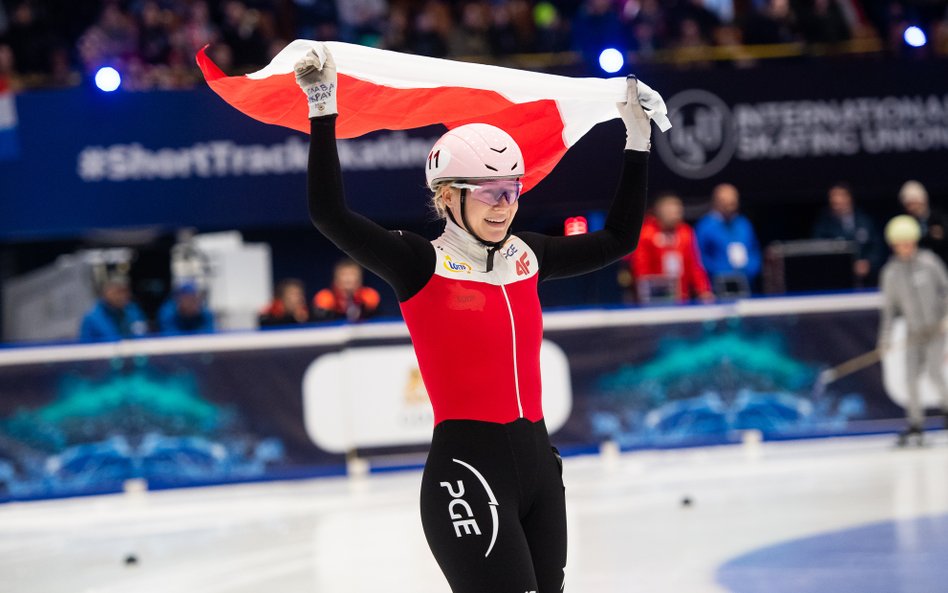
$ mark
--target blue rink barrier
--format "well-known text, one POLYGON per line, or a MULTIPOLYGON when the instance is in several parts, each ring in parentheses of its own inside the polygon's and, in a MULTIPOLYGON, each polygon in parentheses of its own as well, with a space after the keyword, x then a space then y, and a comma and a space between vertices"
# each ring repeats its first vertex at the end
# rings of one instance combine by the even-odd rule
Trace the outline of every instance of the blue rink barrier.
MULTIPOLYGON (((0 350, 0 500, 18 500, 120 491, 128 479, 140 479, 161 488, 343 474, 348 452, 423 452, 431 432, 431 412, 403 323, 371 324, 139 340, 109 344, 32 347, 0 350)), ((871 349, 875 345, 879 297, 874 294, 762 299, 708 306, 556 312, 545 315, 545 350, 556 355, 544 362, 544 406, 555 443, 567 452, 588 452, 608 440, 625 449, 677 447, 736 442, 745 431, 759 430, 767 440, 876 432, 903 415, 883 391, 879 367, 869 368, 822 389, 815 389, 818 372, 871 349)))

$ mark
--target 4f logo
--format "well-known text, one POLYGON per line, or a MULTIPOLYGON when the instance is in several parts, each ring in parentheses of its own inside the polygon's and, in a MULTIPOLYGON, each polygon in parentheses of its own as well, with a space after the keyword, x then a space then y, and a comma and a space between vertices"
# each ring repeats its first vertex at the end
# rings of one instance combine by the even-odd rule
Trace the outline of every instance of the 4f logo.
POLYGON ((516 272, 518 276, 528 275, 530 272, 530 267, 531 263, 528 258, 528 253, 523 253, 517 261, 516 266, 516 272))

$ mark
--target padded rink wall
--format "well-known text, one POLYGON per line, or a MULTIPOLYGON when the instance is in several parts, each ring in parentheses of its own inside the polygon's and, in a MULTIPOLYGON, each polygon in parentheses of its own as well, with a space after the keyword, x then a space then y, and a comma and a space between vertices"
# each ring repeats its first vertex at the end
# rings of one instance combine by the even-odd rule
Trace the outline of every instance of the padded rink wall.
MULTIPOLYGON (((0 351, 0 501, 117 492, 129 478, 143 479, 156 488, 344 474, 347 452, 414 452, 421 463, 433 420, 406 329, 400 321, 274 331, 141 340, 108 344, 19 348, 0 351)), ((625 449, 675 447, 737 442, 747 430, 759 430, 767 440, 885 431, 895 428, 903 412, 885 394, 878 365, 820 389, 815 386, 819 372, 874 347, 880 296, 874 294, 760 299, 708 306, 556 312, 545 315, 544 404, 554 442, 569 454, 595 450, 607 440, 625 449)), ((458 361, 458 381, 471 370, 458 361)))

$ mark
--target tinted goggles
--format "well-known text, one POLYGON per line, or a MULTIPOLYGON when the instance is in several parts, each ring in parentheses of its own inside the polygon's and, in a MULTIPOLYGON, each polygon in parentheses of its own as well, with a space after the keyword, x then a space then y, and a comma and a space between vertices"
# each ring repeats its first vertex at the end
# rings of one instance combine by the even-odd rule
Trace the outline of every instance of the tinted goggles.
POLYGON ((468 190, 470 197, 490 206, 494 206, 498 204, 502 201, 506 201, 507 204, 512 205, 518 201, 521 193, 523 184, 518 180, 498 180, 494 181, 485 181, 478 183, 452 183, 451 187, 468 190))

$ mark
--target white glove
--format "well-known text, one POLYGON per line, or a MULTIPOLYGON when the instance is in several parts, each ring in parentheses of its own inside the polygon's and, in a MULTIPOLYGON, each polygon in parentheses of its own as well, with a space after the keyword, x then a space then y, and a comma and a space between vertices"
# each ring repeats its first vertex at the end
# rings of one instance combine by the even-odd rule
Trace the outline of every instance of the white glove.
POLYGON ((633 76, 628 76, 627 81, 627 100, 623 103, 617 103, 618 110, 625 125, 627 134, 626 150, 649 151, 650 147, 651 121, 644 109, 639 99, 638 80, 633 76))
POLYGON ((310 118, 337 114, 337 70, 331 54, 326 46, 321 43, 304 55, 294 66, 296 81, 307 96, 310 118))

